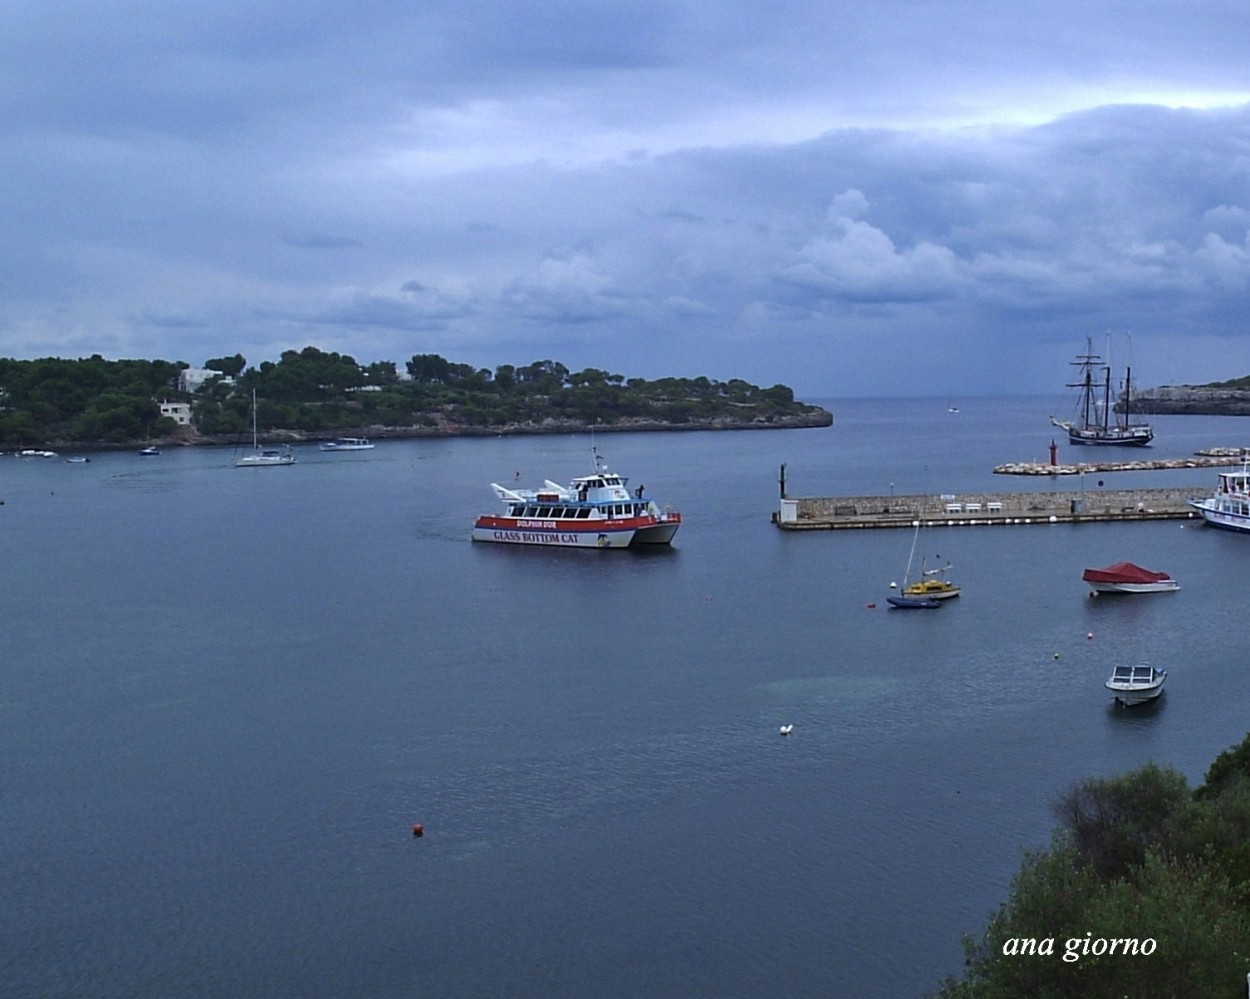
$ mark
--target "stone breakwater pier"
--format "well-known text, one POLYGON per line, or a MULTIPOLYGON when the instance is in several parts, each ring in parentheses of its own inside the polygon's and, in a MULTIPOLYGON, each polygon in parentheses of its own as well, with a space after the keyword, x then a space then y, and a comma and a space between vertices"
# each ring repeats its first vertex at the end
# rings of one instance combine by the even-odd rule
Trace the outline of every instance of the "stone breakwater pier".
POLYGON ((795 531, 914 527, 918 519, 928 526, 998 526, 1071 523, 1139 522, 1149 520, 1200 519, 1200 515, 1185 502, 1195 493, 1184 489, 1100 489, 1019 493, 948 494, 937 496, 877 496, 802 498, 783 497, 771 520, 781 529, 795 531))
POLYGON ((1135 461, 1100 461, 1072 464, 1029 462, 1009 463, 997 466, 993 470, 994 474, 1039 476, 1076 475, 1084 473, 1192 469, 1238 465, 1250 459, 1250 450, 1243 448, 1216 448, 1198 452, 1192 457, 1173 459, 1146 459, 1135 461))

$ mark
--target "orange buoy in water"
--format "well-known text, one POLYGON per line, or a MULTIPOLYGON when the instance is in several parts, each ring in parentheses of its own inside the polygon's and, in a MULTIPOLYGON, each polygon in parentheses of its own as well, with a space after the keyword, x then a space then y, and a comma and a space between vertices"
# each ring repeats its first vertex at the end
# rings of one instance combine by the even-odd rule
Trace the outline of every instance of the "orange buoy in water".
POLYGON ((423 836, 424 829, 422 824, 414 824, 412 827, 412 834, 414 838, 421 837, 423 836))

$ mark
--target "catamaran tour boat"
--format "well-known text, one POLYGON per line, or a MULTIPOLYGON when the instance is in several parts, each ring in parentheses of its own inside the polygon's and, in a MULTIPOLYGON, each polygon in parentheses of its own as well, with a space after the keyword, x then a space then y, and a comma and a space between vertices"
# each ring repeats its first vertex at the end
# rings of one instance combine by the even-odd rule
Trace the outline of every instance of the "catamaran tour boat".
POLYGON ((1209 526, 1250 532, 1250 463, 1244 463, 1240 470, 1219 473, 1217 486, 1213 495, 1204 499, 1192 498, 1186 501, 1190 507, 1199 512, 1209 526))
POLYGON ((1085 568, 1081 578, 1092 587, 1093 591, 1101 593, 1143 593, 1175 591, 1179 589, 1179 583, 1165 572, 1149 570, 1129 562, 1120 562, 1101 568, 1085 568))
POLYGON ((626 477, 609 472, 596 452, 594 474, 574 478, 566 488, 548 479, 539 490, 508 488, 495 483, 490 484, 505 509, 502 514, 485 514, 477 518, 472 534, 473 540, 517 544, 602 548, 623 548, 633 545, 670 543, 681 523, 681 515, 675 511, 663 510, 644 494, 644 486, 628 492, 626 477))
POLYGON ((1061 420, 1051 417, 1051 424, 1067 432, 1069 443, 1075 445, 1148 446, 1154 437, 1153 430, 1148 424, 1132 424, 1130 419, 1131 403, 1131 369, 1126 368, 1123 415, 1113 415, 1114 405, 1111 388, 1111 366, 1103 363, 1100 356, 1092 353, 1092 342, 1087 337, 1087 351, 1072 363, 1080 369, 1079 380, 1067 386, 1079 389, 1076 418, 1072 420, 1061 420), (1095 379, 1095 369, 1101 369, 1101 387, 1095 379))

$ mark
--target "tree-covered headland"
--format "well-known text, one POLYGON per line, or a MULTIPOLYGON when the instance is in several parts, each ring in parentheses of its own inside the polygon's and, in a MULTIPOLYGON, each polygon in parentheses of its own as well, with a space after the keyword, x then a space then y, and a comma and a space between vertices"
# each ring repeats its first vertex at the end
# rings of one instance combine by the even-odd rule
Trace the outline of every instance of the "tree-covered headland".
POLYGON ((81 359, 0 360, 0 443, 12 445, 48 442, 116 445, 177 435, 212 441, 249 432, 253 390, 259 402, 257 420, 260 431, 317 437, 350 430, 419 433, 531 432, 591 425, 610 428, 828 425, 832 418, 822 409, 796 401, 791 388, 780 384, 764 389, 737 378, 724 382, 707 378, 629 378, 591 367, 574 373, 558 361, 542 360, 523 366, 507 364, 490 369, 452 362, 436 354, 415 354, 401 371, 392 360, 361 364, 349 356, 309 346, 250 368, 241 355, 209 359, 203 367, 212 374, 190 389, 183 374, 192 368, 185 361, 107 360, 99 355, 81 359), (161 401, 189 403, 193 428, 181 430, 159 411, 161 401))
POLYGON ((966 940, 966 970, 962 979, 946 981, 937 999, 1187 999, 1245 999, 1250 968, 1250 738, 1216 757, 1200 786, 1192 790, 1180 772, 1151 764, 1118 777, 1086 780, 1064 794, 1055 807, 1059 825, 1048 849, 1027 855, 1008 900, 992 917, 982 938, 966 940))

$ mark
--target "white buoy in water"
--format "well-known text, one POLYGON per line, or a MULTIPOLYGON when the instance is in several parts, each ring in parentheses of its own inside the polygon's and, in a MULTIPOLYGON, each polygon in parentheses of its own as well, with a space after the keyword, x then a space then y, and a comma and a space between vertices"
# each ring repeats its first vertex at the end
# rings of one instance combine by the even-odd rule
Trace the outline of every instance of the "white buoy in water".
POLYGON ((780 726, 779 733, 780 735, 785 736, 790 735, 793 729, 793 724, 788 724, 780 726))

